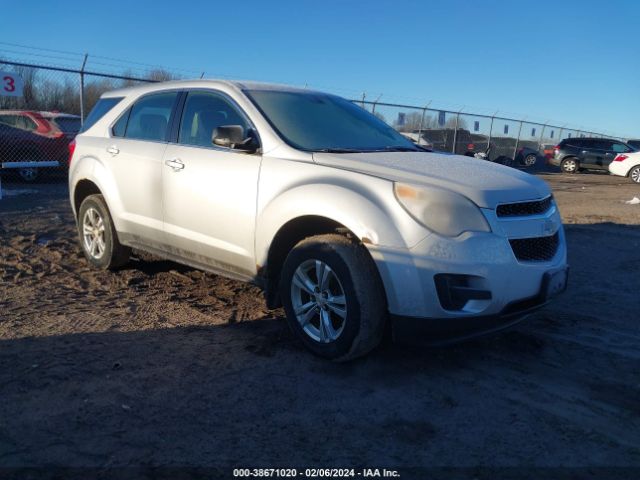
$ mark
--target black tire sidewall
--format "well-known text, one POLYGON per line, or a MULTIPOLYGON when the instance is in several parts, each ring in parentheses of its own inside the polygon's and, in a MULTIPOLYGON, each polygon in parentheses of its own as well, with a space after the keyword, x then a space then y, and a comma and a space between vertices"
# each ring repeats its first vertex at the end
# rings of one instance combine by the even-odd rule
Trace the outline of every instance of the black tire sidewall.
POLYGON ((112 220, 105 202, 102 195, 90 195, 82 203, 79 209, 77 224, 79 238, 82 251, 86 259, 95 267, 101 269, 106 269, 110 268, 114 249, 114 230, 112 220), (84 243, 82 228, 84 215, 89 208, 93 208, 98 211, 103 220, 105 227, 105 251, 100 259, 95 259, 86 251, 84 243))
POLYGON ((337 251, 334 245, 327 243, 314 242, 301 245, 293 249, 286 258, 281 275, 280 288, 280 293, 289 326, 295 335, 304 343, 307 348, 317 355, 327 358, 336 359, 347 354, 360 330, 360 314, 361 310, 360 303, 354 284, 353 277, 347 265, 341 255, 337 251), (329 343, 320 343, 309 337, 298 322, 292 306, 291 295, 291 286, 293 275, 298 267, 305 261, 312 259, 317 259, 327 264, 336 274, 342 286, 346 297, 347 315, 344 328, 337 340, 329 343))

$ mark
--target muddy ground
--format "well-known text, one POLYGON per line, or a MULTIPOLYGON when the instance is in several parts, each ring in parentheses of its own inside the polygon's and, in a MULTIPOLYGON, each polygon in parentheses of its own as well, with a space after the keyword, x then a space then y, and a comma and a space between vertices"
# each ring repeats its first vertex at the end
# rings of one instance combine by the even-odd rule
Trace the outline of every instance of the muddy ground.
POLYGON ((109 472, 111 467, 214 467, 209 477, 230 476, 232 467, 387 467, 405 469, 404 478, 414 478, 408 467, 544 467, 534 477, 543 478, 556 467, 596 468, 580 472, 608 479, 613 467, 640 467, 640 205, 623 204, 640 193, 640 188, 624 179, 594 174, 542 176, 552 186, 566 224, 572 270, 570 287, 564 296, 513 329, 496 336, 437 350, 386 344, 366 358, 347 364, 333 364, 308 354, 288 331, 280 311, 266 311, 259 289, 147 256, 137 256, 126 269, 113 273, 91 271, 80 254, 64 184, 7 185, 0 206, 0 475, 13 467, 93 467, 109 472))

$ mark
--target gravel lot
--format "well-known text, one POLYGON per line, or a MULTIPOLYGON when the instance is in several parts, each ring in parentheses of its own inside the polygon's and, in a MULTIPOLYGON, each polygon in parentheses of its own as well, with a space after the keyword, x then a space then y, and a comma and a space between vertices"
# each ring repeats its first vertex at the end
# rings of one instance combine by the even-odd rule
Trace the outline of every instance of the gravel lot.
POLYGON ((499 335, 437 350, 386 344, 366 358, 347 364, 336 365, 307 354, 289 333, 281 311, 267 311, 257 288, 142 255, 116 273, 92 272, 80 254, 64 184, 7 185, 0 206, 0 470, 15 467, 93 467, 108 472, 111 467, 215 467, 210 476, 231 476, 231 467, 339 467, 354 466, 399 468, 404 478, 425 478, 406 467, 472 467, 471 474, 485 467, 583 467, 581 477, 608 478, 617 473, 608 467, 627 467, 640 474, 640 206, 623 203, 640 194, 640 187, 624 179, 594 174, 574 175, 540 174, 552 186, 566 224, 572 273, 567 294, 513 329, 499 335), (27 188, 35 192, 18 196, 16 190, 27 188))

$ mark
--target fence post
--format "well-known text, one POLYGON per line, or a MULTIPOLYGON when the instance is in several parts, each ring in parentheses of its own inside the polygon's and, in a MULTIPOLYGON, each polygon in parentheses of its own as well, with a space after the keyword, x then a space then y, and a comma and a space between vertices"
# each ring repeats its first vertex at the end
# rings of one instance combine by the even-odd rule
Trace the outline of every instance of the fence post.
POLYGON ((422 114, 420 120, 418 132, 418 145, 420 145, 422 128, 423 128, 426 112, 429 106, 432 102, 432 100, 430 100, 427 104, 422 110, 422 114))
POLYGON ((365 103, 366 94, 364 91, 362 95, 362 100, 361 105, 364 110, 365 107, 365 105, 364 101, 365 103))
POLYGON ((88 54, 85 54, 80 72, 80 116, 81 126, 85 125, 84 124, 85 113, 84 102, 84 72, 86 64, 88 58, 88 54))
POLYGON ((538 143, 538 148, 539 152, 542 147, 542 142, 544 137, 544 133, 545 129, 548 124, 549 121, 547 121, 542 127, 540 137, 540 139, 538 143))
POLYGON ((382 96, 382 94, 380 94, 373 103, 372 105, 372 109, 371 113, 374 114, 375 114, 375 111, 376 105, 382 96))
POLYGON ((520 123, 519 130, 515 145, 513 156, 514 161, 516 157, 517 156, 517 152, 519 145, 520 138, 523 125, 524 119, 520 121, 520 123))
POLYGON ((459 123, 459 118, 460 114, 464 108, 464 106, 457 112, 456 117, 456 119, 454 133, 453 140, 452 153, 456 153, 457 134, 459 123))
POLYGON ((487 157, 489 160, 490 156, 490 152, 492 136, 492 130, 495 117, 498 114, 499 110, 497 110, 491 118, 489 134, 487 148, 487 157))

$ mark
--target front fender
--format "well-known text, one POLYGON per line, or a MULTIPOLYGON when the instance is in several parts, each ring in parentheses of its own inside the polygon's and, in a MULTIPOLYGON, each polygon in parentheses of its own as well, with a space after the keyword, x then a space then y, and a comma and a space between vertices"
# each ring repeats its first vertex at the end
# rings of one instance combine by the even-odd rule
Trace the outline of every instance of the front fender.
MULTIPOLYGON (((256 226, 256 260, 259 265, 265 265, 271 243, 280 228, 292 220, 305 216, 318 216, 330 219, 346 227, 366 245, 379 246, 394 248, 408 248, 416 244, 429 233, 414 221, 405 211, 395 199, 392 182, 374 177, 338 170, 335 176, 318 176, 318 170, 324 167, 314 166, 315 176, 295 182, 286 189, 265 200, 261 191, 256 226)), ((265 178, 261 177, 261 188, 265 178)))

